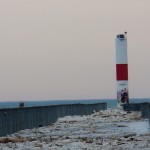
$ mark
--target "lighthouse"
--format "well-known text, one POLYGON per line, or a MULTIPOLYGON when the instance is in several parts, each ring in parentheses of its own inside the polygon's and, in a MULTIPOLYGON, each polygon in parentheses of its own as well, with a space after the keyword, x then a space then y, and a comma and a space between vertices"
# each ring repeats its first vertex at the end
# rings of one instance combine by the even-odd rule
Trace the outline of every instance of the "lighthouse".
POLYGON ((128 82, 128 67, 127 50, 127 32, 123 33, 125 34, 118 34, 116 37, 116 74, 117 90, 117 105, 118 107, 122 105, 121 104, 129 103, 129 99, 128 82))

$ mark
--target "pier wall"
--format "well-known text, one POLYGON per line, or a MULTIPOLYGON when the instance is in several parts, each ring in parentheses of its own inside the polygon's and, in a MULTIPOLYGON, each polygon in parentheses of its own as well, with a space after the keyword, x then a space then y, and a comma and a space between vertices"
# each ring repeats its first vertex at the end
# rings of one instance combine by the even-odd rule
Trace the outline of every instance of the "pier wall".
POLYGON ((149 107, 150 103, 146 102, 145 103, 141 103, 141 117, 144 118, 149 118, 149 107))
POLYGON ((141 111, 141 103, 126 103, 128 104, 123 104, 123 110, 126 111, 141 111))
POLYGON ((60 105, 48 106, 34 107, 14 108, 0 109, 0 136, 5 136, 9 134, 11 134, 24 129, 30 129, 36 127, 40 127, 49 125, 56 122, 58 118, 66 116, 80 115, 79 116, 85 115, 89 115, 93 113, 93 111, 107 110, 107 103, 97 103, 95 104, 76 104, 60 105))
POLYGON ((147 119, 149 118, 149 124, 150 122, 150 103, 148 102, 144 102, 142 103, 133 103, 123 104, 123 110, 126 111, 141 111, 141 117, 147 119))
POLYGON ((148 109, 149 115, 149 125, 150 123, 150 103, 149 106, 149 111, 148 109))

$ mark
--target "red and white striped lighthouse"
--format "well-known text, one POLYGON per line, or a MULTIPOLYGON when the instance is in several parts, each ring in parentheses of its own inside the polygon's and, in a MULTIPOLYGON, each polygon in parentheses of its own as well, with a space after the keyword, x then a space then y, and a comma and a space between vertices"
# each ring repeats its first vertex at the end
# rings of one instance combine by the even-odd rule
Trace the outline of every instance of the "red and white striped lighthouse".
POLYGON ((128 103, 129 101, 128 84, 128 67, 127 50, 127 35, 126 37, 127 32, 123 33, 125 34, 120 34, 116 36, 116 72, 117 88, 117 105, 119 106, 124 103, 128 103))

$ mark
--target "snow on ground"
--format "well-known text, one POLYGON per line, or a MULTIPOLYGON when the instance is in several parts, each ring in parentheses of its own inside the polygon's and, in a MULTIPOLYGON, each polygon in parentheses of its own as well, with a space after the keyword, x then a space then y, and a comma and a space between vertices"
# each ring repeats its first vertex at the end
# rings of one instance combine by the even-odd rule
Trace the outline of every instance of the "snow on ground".
POLYGON ((0 149, 5 150, 99 150, 97 149, 108 150, 149 150, 150 148, 150 132, 148 120, 142 120, 140 116, 140 112, 134 112, 128 113, 121 110, 115 109, 110 110, 100 111, 88 116, 67 116, 63 118, 59 118, 57 122, 49 126, 31 129, 22 130, 17 133, 10 135, 6 137, 0 138, 0 149), (147 125, 143 127, 143 123, 147 125))

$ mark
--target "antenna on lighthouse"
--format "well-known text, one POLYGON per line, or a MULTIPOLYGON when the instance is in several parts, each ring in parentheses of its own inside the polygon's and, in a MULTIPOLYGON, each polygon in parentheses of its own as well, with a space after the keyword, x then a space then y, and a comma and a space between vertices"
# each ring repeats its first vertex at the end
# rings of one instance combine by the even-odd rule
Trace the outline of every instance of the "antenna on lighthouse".
POLYGON ((117 106, 119 107, 122 105, 120 104, 129 103, 129 99, 128 86, 128 67, 127 50, 127 38, 126 36, 127 32, 124 32, 124 34, 118 34, 116 37, 116 71, 117 93, 117 106))

